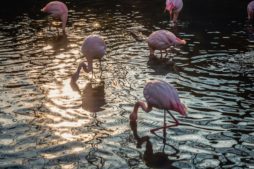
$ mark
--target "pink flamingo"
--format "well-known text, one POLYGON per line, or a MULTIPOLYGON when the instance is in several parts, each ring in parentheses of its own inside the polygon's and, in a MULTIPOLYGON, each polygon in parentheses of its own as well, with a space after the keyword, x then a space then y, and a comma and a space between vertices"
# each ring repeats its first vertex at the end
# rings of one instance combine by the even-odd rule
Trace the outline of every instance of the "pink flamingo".
POLYGON ((160 109, 164 109, 164 125, 163 127, 155 128, 149 131, 154 132, 160 129, 164 129, 175 126, 178 126, 179 124, 178 120, 171 114, 169 110, 172 110, 178 112, 183 116, 187 116, 187 110, 186 106, 182 103, 181 102, 178 96, 177 91, 175 88, 166 82, 159 80, 152 80, 154 81, 150 81, 145 85, 143 93, 145 98, 147 102, 147 107, 144 102, 140 101, 136 102, 133 111, 130 115, 130 120, 132 121, 136 121, 137 119, 138 108, 140 107, 147 113, 151 111, 153 107, 160 109), (166 125, 166 111, 172 117, 175 123, 172 125, 166 125))
POLYGON ((254 1, 251 1, 248 5, 247 7, 248 19, 251 20, 253 19, 254 9, 254 1))
POLYGON ((183 44, 183 45, 186 44, 186 41, 179 38, 175 36, 172 32, 165 30, 158 30, 149 35, 148 40, 147 40, 150 51, 150 56, 151 58, 155 57, 154 54, 155 50, 160 50, 161 54, 161 58, 162 56, 162 50, 165 50, 167 56, 167 54, 168 54, 166 49, 174 45, 183 44))
POLYGON ((106 50, 106 46, 104 40, 98 35, 89 35, 89 36, 85 38, 83 43, 81 49, 82 54, 86 57, 88 64, 87 66, 84 61, 81 62, 78 67, 76 71, 72 76, 72 81, 76 82, 78 80, 81 68, 87 73, 90 73, 88 72, 92 71, 92 78, 93 76, 93 60, 95 59, 99 59, 100 67, 101 70, 101 60, 102 58, 105 54, 106 50))
POLYGON ((176 23, 178 18, 179 14, 183 7, 183 3, 182 0, 166 0, 166 3, 165 12, 166 10, 169 11, 171 21, 173 18, 173 22, 176 23))
POLYGON ((67 21, 68 15, 68 9, 66 5, 62 2, 58 1, 51 1, 53 2, 49 2, 43 9, 40 10, 43 12, 48 13, 54 18, 58 19, 62 21, 62 26, 63 34, 65 34, 65 29, 67 21))

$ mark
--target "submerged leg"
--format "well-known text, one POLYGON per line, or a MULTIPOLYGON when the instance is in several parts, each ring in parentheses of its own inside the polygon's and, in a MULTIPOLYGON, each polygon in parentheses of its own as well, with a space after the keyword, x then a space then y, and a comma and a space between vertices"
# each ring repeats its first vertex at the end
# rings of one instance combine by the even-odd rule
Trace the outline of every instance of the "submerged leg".
MULTIPOLYGON (((163 111, 165 111, 164 114, 167 111, 168 115, 169 113, 170 115, 173 119, 175 122, 174 124, 170 125, 166 125, 166 124, 165 122, 163 127, 159 127, 154 129, 151 129, 150 132, 152 132, 152 133, 158 130, 162 129, 166 129, 172 127, 180 125, 179 124, 178 120, 169 112, 171 111, 166 110, 163 111)), ((165 114, 163 115, 165 116, 165 114)))
POLYGON ((174 12, 173 17, 173 22, 176 23, 177 23, 178 15, 179 17, 179 12, 174 12))
POLYGON ((168 54, 168 53, 167 49, 165 49, 165 54, 166 52, 165 57, 166 58, 168 54))
POLYGON ((137 102, 136 103, 134 107, 133 111, 130 115, 130 117, 129 117, 131 121, 136 121, 138 116, 137 117, 138 109, 140 106, 144 111, 148 113, 149 112, 152 110, 152 106, 148 104, 147 106, 144 102, 140 101, 139 101, 137 102))

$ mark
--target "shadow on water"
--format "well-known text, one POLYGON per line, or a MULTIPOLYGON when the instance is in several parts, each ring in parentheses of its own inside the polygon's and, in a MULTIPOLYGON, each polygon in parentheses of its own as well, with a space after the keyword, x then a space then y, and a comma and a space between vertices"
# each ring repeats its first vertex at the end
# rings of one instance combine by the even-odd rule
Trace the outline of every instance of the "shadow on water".
POLYGON ((68 43, 69 45, 69 40, 67 35, 61 35, 63 34, 58 35, 56 34, 55 36, 51 37, 45 37, 45 43, 52 47, 52 50, 56 51, 54 52, 58 52, 62 49, 63 51, 63 49, 67 49, 68 43))
POLYGON ((149 68, 154 70, 154 72, 150 74, 157 75, 166 75, 170 72, 178 73, 181 69, 180 67, 177 67, 176 63, 173 61, 166 58, 161 59, 155 58, 151 59, 149 59, 147 63, 147 64, 149 68))
POLYGON ((104 110, 102 107, 106 104, 105 97, 104 81, 99 82, 101 83, 96 83, 88 82, 83 90, 80 90, 79 86, 74 82, 72 81, 71 80, 70 84, 73 90, 79 92, 82 98, 82 108, 90 112, 96 113, 96 112, 104 110))

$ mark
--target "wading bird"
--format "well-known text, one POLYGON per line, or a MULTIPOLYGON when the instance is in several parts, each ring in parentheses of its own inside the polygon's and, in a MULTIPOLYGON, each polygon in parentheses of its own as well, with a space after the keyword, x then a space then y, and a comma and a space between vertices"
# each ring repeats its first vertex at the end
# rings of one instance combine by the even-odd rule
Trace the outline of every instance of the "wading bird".
POLYGON ((166 6, 164 11, 169 11, 170 19, 173 20, 174 23, 176 23, 178 18, 179 14, 181 11, 183 7, 183 3, 182 0, 166 0, 166 6))
MULTIPOLYGON (((68 15, 68 9, 66 5, 62 2, 58 1, 51 1, 53 2, 49 2, 43 9, 41 9, 42 12, 49 13, 53 18, 61 20, 62 24, 63 35, 64 33, 65 35, 65 29, 67 21, 68 15)), ((50 24, 51 26, 51 23, 50 24)))
POLYGON ((254 10, 254 1, 252 1, 248 4, 247 9, 248 19, 251 20, 253 20, 254 10))
POLYGON ((178 126, 179 124, 178 120, 171 114, 169 110, 172 110, 178 112, 183 116, 187 116, 187 110, 186 106, 182 103, 181 102, 178 96, 177 91, 175 88, 166 82, 159 80, 152 80, 154 81, 150 81, 145 85, 143 93, 145 98, 147 102, 147 106, 144 102, 140 101, 136 102, 133 111, 130 115, 130 120, 132 121, 136 121, 138 117, 137 112, 138 114, 138 108, 140 107, 147 113, 151 111, 153 107, 160 109, 164 109, 164 125, 163 127, 155 128, 150 130, 152 133, 158 130, 163 129, 170 128, 168 127, 178 126), (166 124, 166 112, 173 118, 175 124, 169 125, 166 124))
POLYGON ((158 30, 149 35, 148 40, 147 40, 150 51, 150 58, 154 58, 155 56, 154 54, 155 50, 160 50, 161 54, 161 59, 162 57, 162 50, 165 50, 166 54, 167 57, 167 53, 168 54, 166 49, 172 46, 179 45, 177 44, 182 44, 182 45, 186 44, 186 41, 179 38, 175 36, 172 32, 165 30, 158 30))
POLYGON ((101 65, 101 60, 102 58, 105 54, 106 50, 106 46, 104 40, 98 35, 89 35, 89 36, 85 38, 81 48, 81 51, 84 56, 87 60, 88 65, 86 65, 84 61, 80 62, 78 67, 76 71, 72 76, 72 81, 76 82, 78 80, 81 68, 87 73, 91 72, 92 70, 92 79, 93 77, 93 61, 94 59, 98 59, 100 64, 100 69, 102 72, 101 65))

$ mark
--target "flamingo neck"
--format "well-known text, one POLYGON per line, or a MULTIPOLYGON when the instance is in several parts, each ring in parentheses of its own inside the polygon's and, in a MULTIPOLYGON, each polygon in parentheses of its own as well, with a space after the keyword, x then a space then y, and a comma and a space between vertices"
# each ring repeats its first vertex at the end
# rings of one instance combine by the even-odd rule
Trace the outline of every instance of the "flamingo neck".
POLYGON ((139 106, 140 106, 140 103, 138 101, 135 105, 132 113, 135 114, 137 114, 139 106))
POLYGON ((79 75, 80 73, 81 67, 82 69, 82 64, 79 64, 79 65, 77 69, 75 74, 79 75))

